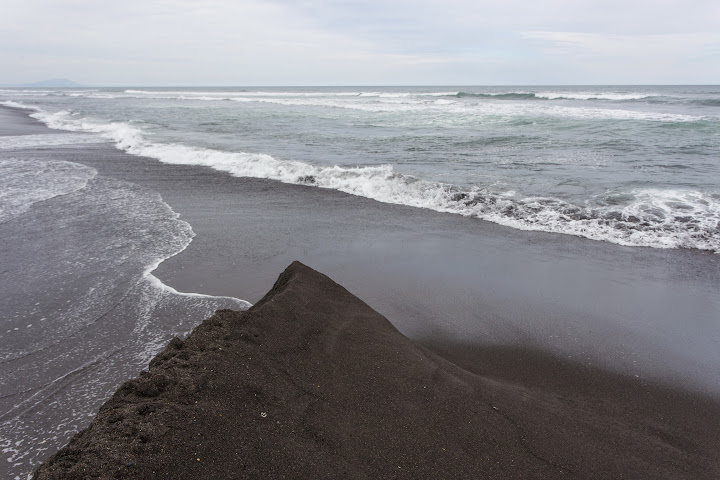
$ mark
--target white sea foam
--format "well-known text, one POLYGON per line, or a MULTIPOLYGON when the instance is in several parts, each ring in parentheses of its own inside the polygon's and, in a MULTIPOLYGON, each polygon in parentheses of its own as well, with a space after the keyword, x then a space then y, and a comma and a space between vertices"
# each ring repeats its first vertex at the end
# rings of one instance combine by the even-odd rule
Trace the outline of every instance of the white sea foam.
POLYGON ((92 168, 70 162, 59 161, 50 163, 38 160, 20 160, 11 158, 9 159, 0 159, 0 223, 16 217, 27 211, 33 204, 77 191, 85 187, 88 181, 97 175, 97 171, 92 168))
POLYGON ((667 122, 690 122, 709 119, 701 116, 609 108, 551 105, 547 105, 530 101, 498 103, 477 102, 473 103, 463 103, 446 99, 426 101, 420 98, 378 97, 376 101, 340 101, 327 98, 310 99, 304 98, 272 98, 237 96, 228 99, 238 102, 268 103, 288 106, 337 108, 363 111, 373 113, 401 113, 414 112, 420 115, 425 114, 432 116, 438 113, 447 114, 448 121, 456 121, 455 116, 470 116, 475 119, 503 118, 507 120, 511 117, 554 117, 582 119, 604 119, 667 122))
POLYGON ((635 120, 659 122, 670 122, 677 123, 698 121, 707 119, 707 117, 682 114, 675 114, 659 112, 651 112, 617 109, 611 109, 580 107, 563 107, 554 105, 544 111, 549 115, 573 118, 600 119, 631 120, 635 120))
POLYGON ((399 204, 476 217, 520 229, 564 233, 626 245, 645 246, 662 248, 683 247, 720 251, 720 224, 720 199, 717 195, 693 191, 639 190, 627 193, 631 198, 624 206, 598 199, 597 205, 575 205, 553 198, 517 198, 511 193, 495 192, 480 188, 463 190, 451 185, 428 181, 397 173, 390 165, 357 167, 319 166, 297 161, 282 160, 263 154, 228 152, 179 144, 150 143, 139 128, 122 122, 106 123, 73 117, 68 111, 54 114, 39 113, 33 114, 52 127, 95 132, 115 142, 119 148, 133 154, 150 157, 169 164, 203 165, 241 177, 268 178, 287 183, 303 184, 332 189, 389 203, 399 204))
POLYGON ((570 234, 630 246, 642 246, 660 248, 696 248, 720 253, 720 196, 693 191, 644 189, 636 189, 625 195, 630 197, 627 205, 610 205, 600 199, 597 206, 578 206, 553 198, 544 198, 502 199, 495 195, 482 194, 465 202, 474 216, 519 229, 570 234))

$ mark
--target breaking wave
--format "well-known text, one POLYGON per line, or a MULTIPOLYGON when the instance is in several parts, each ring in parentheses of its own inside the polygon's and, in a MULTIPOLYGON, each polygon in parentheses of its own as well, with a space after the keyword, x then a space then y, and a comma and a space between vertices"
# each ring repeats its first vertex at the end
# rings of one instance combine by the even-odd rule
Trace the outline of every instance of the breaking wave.
POLYGON ((471 97, 492 99, 505 100, 526 100, 530 99, 535 100, 600 100, 617 101, 640 100, 654 97, 657 95, 635 94, 611 93, 581 93, 559 92, 519 92, 497 93, 480 93, 460 92, 454 95, 460 97, 471 97))
POLYGON ((266 178, 288 183, 332 189, 393 204, 399 204, 474 217, 520 229, 568 234, 630 246, 643 246, 659 248, 693 248, 720 252, 720 193, 706 193, 689 190, 638 189, 627 192, 610 192, 587 201, 585 205, 576 205, 557 198, 520 197, 511 191, 497 191, 479 187, 467 189, 401 174, 388 165, 348 167, 313 165, 299 161, 281 160, 265 154, 222 151, 173 143, 157 143, 149 141, 141 129, 124 122, 107 122, 75 117, 65 110, 54 114, 39 111, 32 115, 53 128, 96 133, 115 142, 117 147, 132 154, 154 158, 164 163, 205 166, 240 177, 266 178))

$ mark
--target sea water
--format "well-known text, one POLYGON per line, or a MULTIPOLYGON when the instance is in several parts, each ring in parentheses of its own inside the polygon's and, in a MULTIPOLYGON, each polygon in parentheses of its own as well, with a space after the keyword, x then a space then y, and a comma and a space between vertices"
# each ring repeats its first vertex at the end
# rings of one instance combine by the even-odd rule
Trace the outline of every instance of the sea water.
POLYGON ((120 149, 169 163, 207 166, 239 176, 259 177, 334 189, 383 201, 480 218, 516 228, 569 234, 630 246, 720 250, 720 86, 583 86, 579 87, 471 87, 187 88, 0 89, 0 99, 5 105, 25 107, 51 127, 93 133, 114 142, 120 149))

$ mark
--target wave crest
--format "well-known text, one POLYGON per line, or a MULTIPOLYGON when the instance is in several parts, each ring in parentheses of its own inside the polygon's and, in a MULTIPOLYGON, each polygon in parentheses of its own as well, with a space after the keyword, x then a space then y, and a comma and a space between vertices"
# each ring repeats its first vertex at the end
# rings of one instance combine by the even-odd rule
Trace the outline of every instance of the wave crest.
POLYGON ((469 97, 503 100, 595 100, 618 101, 627 101, 649 99, 658 95, 640 94, 610 93, 583 93, 561 92, 517 92, 495 93, 482 93, 460 92, 454 95, 460 98, 469 97))
POLYGON ((469 97, 493 99, 507 100, 528 99, 537 99, 536 94, 528 92, 521 92, 499 93, 492 94, 490 93, 480 93, 460 92, 454 95, 460 98, 465 98, 469 97))
POLYGON ((666 190, 639 190, 609 193, 595 200, 595 206, 578 206, 557 198, 517 197, 514 192, 494 192, 484 188, 462 189, 452 185, 424 180, 396 172, 391 165, 346 167, 336 166, 319 166, 297 161, 277 159, 267 154, 222 151, 179 144, 150 143, 139 128, 124 122, 109 123, 76 118, 67 111, 52 114, 40 112, 32 114, 54 128, 95 132, 115 142, 118 148, 132 154, 154 158, 164 163, 205 166, 240 177, 266 178, 284 182, 332 189, 385 202, 480 218, 514 228, 568 234, 630 246, 644 246, 660 248, 694 248, 720 252, 720 194, 711 194, 694 191, 666 190))

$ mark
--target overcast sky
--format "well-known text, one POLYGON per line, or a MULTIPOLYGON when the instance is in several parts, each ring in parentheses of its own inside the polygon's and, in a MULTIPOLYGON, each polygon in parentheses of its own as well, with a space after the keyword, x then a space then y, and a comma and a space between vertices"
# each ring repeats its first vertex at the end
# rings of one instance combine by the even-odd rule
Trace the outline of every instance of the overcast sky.
POLYGON ((127 0, 106 2, 97 0, 2 0, 0 7, 0 84, 21 83, 63 77, 91 85, 399 85, 638 84, 720 84, 720 0, 413 0, 127 0))

